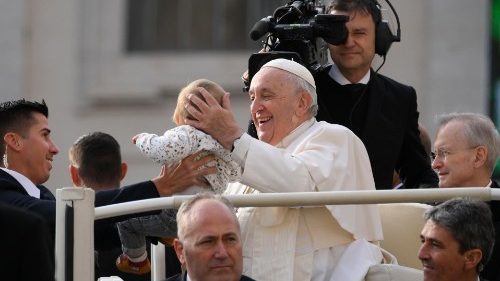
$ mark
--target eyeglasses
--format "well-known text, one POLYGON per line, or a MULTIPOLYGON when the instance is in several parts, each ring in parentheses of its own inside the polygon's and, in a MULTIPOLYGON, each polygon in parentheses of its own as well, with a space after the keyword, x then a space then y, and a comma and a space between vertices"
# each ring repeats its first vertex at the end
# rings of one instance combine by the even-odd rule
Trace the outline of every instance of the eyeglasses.
POLYGON ((453 152, 449 150, 445 149, 437 149, 436 152, 431 152, 431 157, 433 161, 438 158, 442 160, 442 161, 446 161, 448 156, 451 155, 455 154, 462 151, 472 150, 478 148, 480 145, 476 146, 463 149, 460 149, 453 152))

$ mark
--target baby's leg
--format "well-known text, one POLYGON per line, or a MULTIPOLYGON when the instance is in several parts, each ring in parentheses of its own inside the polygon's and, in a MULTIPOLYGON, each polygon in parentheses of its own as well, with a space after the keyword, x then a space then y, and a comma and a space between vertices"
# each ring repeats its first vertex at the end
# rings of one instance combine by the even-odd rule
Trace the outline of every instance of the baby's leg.
POLYGON ((162 238, 167 237, 175 237, 177 230, 176 219, 176 209, 165 209, 158 215, 147 216, 134 218, 121 222, 117 224, 118 230, 122 244, 123 254, 118 257, 116 261, 117 268, 121 271, 134 274, 145 274, 150 272, 150 262, 147 257, 146 244, 146 236, 153 236, 162 238))
POLYGON ((129 219, 117 224, 118 229, 122 245, 123 252, 132 259, 143 257, 146 252, 146 236, 160 237, 175 237, 177 232, 177 227, 175 219, 176 213, 176 209, 164 209, 160 214, 129 219))

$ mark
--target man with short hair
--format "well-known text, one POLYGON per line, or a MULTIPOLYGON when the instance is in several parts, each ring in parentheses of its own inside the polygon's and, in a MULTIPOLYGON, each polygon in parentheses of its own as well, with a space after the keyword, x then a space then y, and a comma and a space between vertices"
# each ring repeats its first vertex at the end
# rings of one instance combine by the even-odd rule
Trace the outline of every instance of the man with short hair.
MULTIPOLYGON (((50 137, 51 131, 48 124, 48 109, 44 101, 40 103, 22 99, 0 103, 0 134, 6 147, 5 156, 6 168, 0 168, 0 202, 16 206, 39 214, 47 221, 53 240, 55 232, 56 203, 53 194, 45 187, 41 185, 49 179, 53 158, 60 151, 50 137)), ((213 160, 213 155, 197 161, 193 160, 197 155, 193 155, 189 159, 185 159, 178 167, 168 167, 163 170, 161 175, 155 179, 115 190, 96 192, 95 205, 100 206, 122 202, 167 196, 193 185, 204 186, 204 181, 198 180, 200 176, 215 172, 215 168, 203 167, 207 162, 213 160)), ((99 238, 103 240, 107 240, 105 232, 101 238, 99 228, 113 222, 117 219, 97 220, 95 231, 99 238)), ((119 246, 119 241, 115 239, 115 243, 119 246)))
POLYGON ((317 120, 345 126, 353 131, 363 142, 368 152, 377 189, 391 189, 393 172, 396 171, 400 176, 404 184, 404 188, 433 187, 437 186, 437 176, 431 168, 419 137, 418 124, 417 96, 414 88, 400 83, 373 70, 372 65, 376 53, 384 58, 393 38, 379 31, 385 24, 382 17, 382 8, 377 0, 332 0, 328 10, 329 14, 349 16, 349 20, 345 24, 348 33, 346 41, 342 44, 328 46, 333 63, 314 74, 317 85, 319 111, 317 120))
MULTIPOLYGON (((452 187, 474 187, 499 188, 499 184, 491 179, 495 164, 500 154, 500 139, 499 134, 492 121, 484 115, 475 113, 453 113, 441 115, 438 119, 438 127, 434 145, 435 157, 431 166, 437 171, 439 179, 439 187, 443 188, 452 187)), ((481 273, 481 276, 490 281, 500 280, 500 227, 500 201, 491 201, 489 205, 493 214, 493 220, 496 232, 496 241, 492 256, 489 262, 481 273)))
POLYGON ((422 243, 418 256, 423 265, 424 281, 478 281, 480 271, 487 262, 490 256, 494 242, 494 231, 491 212, 486 204, 480 201, 474 201, 466 199, 451 199, 426 211, 424 216, 426 221, 420 236, 422 243))
MULTIPOLYGON (((242 132, 231 111, 228 94, 224 97, 222 107, 206 91, 199 89, 205 101, 194 95, 189 97, 193 105, 188 105, 187 109, 196 120, 187 120, 188 124, 209 133, 224 147, 232 151, 231 157, 243 168, 242 181, 229 184, 226 193, 235 194, 244 194, 272 192, 298 192, 350 190, 374 190, 374 182, 367 153, 361 141, 355 134, 345 127, 315 120, 317 109, 315 83, 311 73, 303 66, 291 60, 277 59, 264 64, 252 79, 249 92, 251 102, 250 111, 257 130, 258 140, 242 132)), ((382 240, 381 224, 378 209, 372 205, 338 205, 291 208, 285 207, 247 207, 238 209, 238 217, 242 227, 244 266, 244 273, 258 281, 271 280, 363 280, 370 264, 381 263, 382 256, 378 247, 368 242, 382 240), (355 263, 349 260, 348 256, 357 256, 355 263)))
POLYGON ((208 193, 200 193, 182 204, 177 214, 178 236, 174 241, 174 247, 181 264, 185 267, 186 272, 170 278, 167 281, 250 281, 254 280, 242 274, 243 262, 240 227, 232 205, 228 200, 222 197, 208 193))
MULTIPOLYGON (((100 132, 93 132, 81 136, 72 144, 68 152, 69 162, 69 171, 72 182, 75 187, 86 187, 94 189, 95 191, 116 189, 120 188, 120 182, 125 177, 127 170, 126 162, 122 162, 120 148, 119 144, 114 137, 106 133, 100 132)), ((95 260, 95 275, 96 281, 99 277, 112 276, 119 276, 127 280, 149 280, 149 276, 125 276, 116 268, 115 263, 116 255, 121 253, 121 248, 106 241, 95 239, 96 247, 102 250, 96 251, 95 260), (105 245, 96 245, 101 243, 105 245), (107 249, 102 249, 106 246, 107 249)), ((118 235, 116 225, 112 224, 107 226, 108 235, 117 238, 118 235)))
POLYGON ((120 146, 116 139, 110 135, 102 132, 93 132, 79 137, 69 149, 69 158, 70 164, 69 168, 72 181, 76 187, 88 187, 97 191, 102 190, 115 189, 120 187, 121 180, 125 177, 127 170, 127 164, 121 160, 120 146))
MULTIPOLYGON (((120 188, 121 182, 125 176, 127 171, 127 164, 122 161, 120 149, 120 145, 114 137, 104 132, 92 132, 81 136, 76 140, 70 148, 68 153, 70 165, 69 170, 74 187, 88 187, 98 191, 114 189, 120 188)), ((96 247, 102 249, 96 252, 96 257, 95 261, 96 267, 95 275, 96 279, 106 276, 119 276, 126 280, 150 280, 150 275, 142 275, 128 274, 118 270, 115 265, 116 257, 122 253, 120 246, 111 244, 108 240, 95 239, 96 247)), ((170 276, 180 272, 180 266, 172 247, 166 249, 166 275, 170 276)), ((116 225, 107 225, 108 234, 116 239, 118 232, 116 225)), ((149 272, 150 265, 149 260, 145 266, 149 272)))

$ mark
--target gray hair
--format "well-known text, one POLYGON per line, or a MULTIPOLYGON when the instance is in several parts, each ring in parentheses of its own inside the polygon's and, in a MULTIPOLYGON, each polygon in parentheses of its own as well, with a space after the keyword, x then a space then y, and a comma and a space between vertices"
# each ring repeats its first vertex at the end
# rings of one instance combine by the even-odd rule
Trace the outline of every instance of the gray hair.
POLYGON ((287 71, 283 71, 287 76, 287 80, 288 80, 296 85, 295 86, 297 89, 297 93, 301 91, 305 91, 308 92, 312 99, 312 101, 311 105, 309 109, 309 113, 311 114, 311 117, 315 117, 317 114, 318 110, 317 95, 315 87, 308 82, 304 79, 294 74, 287 71))
POLYGON ((208 192, 203 192, 197 194, 188 200, 183 202, 180 207, 178 211, 176 216, 177 226, 177 234, 178 238, 182 241, 185 237, 186 231, 187 226, 191 216, 192 216, 191 211, 193 207, 197 202, 201 200, 208 199, 216 201, 221 203, 226 206, 233 215, 235 222, 238 226, 239 230, 239 223, 235 213, 235 209, 231 202, 227 199, 217 194, 212 193, 208 192))
POLYGON ((488 261, 491 255, 495 239, 494 228, 492 220, 492 214, 488 205, 481 201, 459 198, 454 198, 427 210, 424 215, 425 220, 430 220, 436 224, 446 229, 459 244, 459 250, 461 254, 472 249, 480 249, 483 256, 477 267, 477 271, 480 272, 488 261))
POLYGON ((438 116, 438 130, 447 124, 453 121, 459 122, 463 124, 463 135, 470 146, 478 146, 483 145, 487 147, 488 152, 486 164, 487 167, 492 173, 494 169, 500 153, 500 139, 499 134, 491 119, 481 114, 475 113, 451 113, 438 116))

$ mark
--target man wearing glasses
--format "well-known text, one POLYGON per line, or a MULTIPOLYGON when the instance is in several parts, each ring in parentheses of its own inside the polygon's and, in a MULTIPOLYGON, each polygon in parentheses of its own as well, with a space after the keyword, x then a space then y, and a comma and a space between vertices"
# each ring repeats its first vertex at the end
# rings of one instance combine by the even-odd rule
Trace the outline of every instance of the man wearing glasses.
MULTIPOLYGON (((499 134, 492 121, 484 115, 473 113, 454 113, 443 115, 439 117, 437 134, 434 142, 435 154, 432 167, 438 173, 439 181, 439 187, 443 188, 450 187, 474 187, 499 188, 499 184, 491 179, 494 168, 500 152, 500 141, 499 134)), ((481 277, 491 281, 500 280, 500 240, 500 200, 490 202, 496 234, 495 239, 496 243, 490 260, 481 273, 481 277)))

